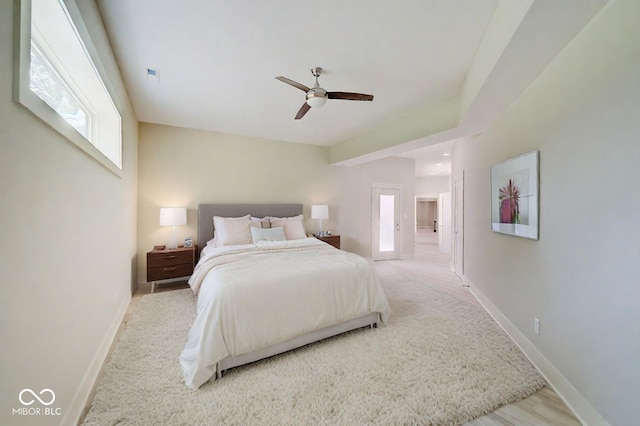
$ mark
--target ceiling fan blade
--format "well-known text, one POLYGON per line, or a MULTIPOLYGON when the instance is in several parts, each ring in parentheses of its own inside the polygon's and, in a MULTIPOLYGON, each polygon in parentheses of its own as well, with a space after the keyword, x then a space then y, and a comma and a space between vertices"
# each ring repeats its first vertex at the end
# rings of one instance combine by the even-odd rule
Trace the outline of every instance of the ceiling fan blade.
POLYGON ((277 76, 279 77, 274 77, 278 80, 285 83, 293 86, 305 92, 307 92, 311 89, 306 86, 302 84, 282 76, 277 76))
POLYGON ((374 97, 373 95, 363 94, 359 93, 343 92, 327 92, 327 97, 330 99, 353 100, 358 101, 372 101, 374 97))
POLYGON ((300 119, 309 111, 311 107, 305 102, 300 109, 297 114, 295 118, 296 120, 300 119))

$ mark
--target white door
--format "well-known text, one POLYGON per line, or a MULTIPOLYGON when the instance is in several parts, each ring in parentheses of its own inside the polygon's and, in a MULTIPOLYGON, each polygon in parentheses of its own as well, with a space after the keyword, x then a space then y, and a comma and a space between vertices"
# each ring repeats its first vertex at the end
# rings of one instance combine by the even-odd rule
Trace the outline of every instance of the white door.
POLYGON ((452 209, 451 204, 451 193, 445 193, 439 194, 438 203, 438 223, 439 250, 444 253, 451 253, 452 247, 452 240, 451 213, 452 209))
POLYGON ((400 253, 401 229, 400 222, 401 214, 400 210, 401 206, 400 200, 401 192, 401 188, 395 185, 386 185, 374 184, 372 191, 373 196, 372 205, 372 256, 373 260, 381 260, 396 259, 400 258, 400 253))
POLYGON ((452 195, 453 201, 453 268, 455 273, 461 278, 464 274, 464 250, 463 246, 464 240, 463 236, 464 226, 464 208, 463 204, 464 200, 464 176, 462 172, 453 177, 453 193, 452 195))

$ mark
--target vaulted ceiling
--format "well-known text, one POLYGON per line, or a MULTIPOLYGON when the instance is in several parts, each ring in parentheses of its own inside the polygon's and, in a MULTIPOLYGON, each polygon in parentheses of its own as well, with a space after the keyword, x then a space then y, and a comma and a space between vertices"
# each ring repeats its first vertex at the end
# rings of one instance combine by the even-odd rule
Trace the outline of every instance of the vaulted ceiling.
POLYGON ((560 3, 541 0, 326 0, 310 2, 291 0, 251 1, 165 0, 97 0, 137 117, 141 121, 284 141, 330 146, 332 163, 347 164, 382 156, 403 154, 436 143, 479 132, 514 100, 608 0, 566 0, 560 3), (301 121, 293 118, 304 101, 304 92, 274 79, 281 75, 312 87, 311 67, 323 66, 320 85, 330 91, 360 92, 374 95, 373 102, 330 100, 321 108, 312 108, 301 121), (157 71, 157 78, 148 75, 148 69, 157 71))

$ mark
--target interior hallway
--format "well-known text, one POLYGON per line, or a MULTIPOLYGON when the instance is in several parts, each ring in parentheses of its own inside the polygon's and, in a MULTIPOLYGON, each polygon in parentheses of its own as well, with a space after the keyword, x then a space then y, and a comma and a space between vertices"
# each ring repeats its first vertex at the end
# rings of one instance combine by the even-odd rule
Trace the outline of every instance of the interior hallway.
POLYGON ((374 262, 374 268, 377 270, 387 270, 424 280, 447 292, 452 293, 470 303, 479 304, 476 298, 472 295, 468 289, 462 286, 462 281, 452 271, 450 265, 451 257, 451 253, 442 253, 438 246, 438 236, 437 232, 433 232, 433 228, 419 228, 416 233, 415 254, 413 258, 406 258, 399 260, 391 260, 374 262))

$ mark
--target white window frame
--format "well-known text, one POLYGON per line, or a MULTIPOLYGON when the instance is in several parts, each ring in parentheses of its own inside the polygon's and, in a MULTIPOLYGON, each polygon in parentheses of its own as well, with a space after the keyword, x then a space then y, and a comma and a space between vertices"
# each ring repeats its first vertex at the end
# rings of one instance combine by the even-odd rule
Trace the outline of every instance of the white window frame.
MULTIPOLYGON (((31 0, 15 0, 14 50, 14 100, 24 106, 72 143, 119 177, 122 177, 122 133, 120 108, 111 94, 112 90, 104 70, 74 1, 52 0, 59 1, 97 77, 104 92, 99 95, 107 98, 111 108, 103 121, 109 124, 100 125, 101 113, 95 108, 91 101, 92 94, 82 90, 66 73, 63 68, 56 67, 60 57, 50 58, 47 51, 43 52, 57 73, 91 116, 88 121, 90 128, 87 133, 91 140, 87 139, 43 100, 30 89, 31 78, 30 73, 32 35, 31 0)), ((35 39, 36 44, 41 48, 41 40, 35 39)))

